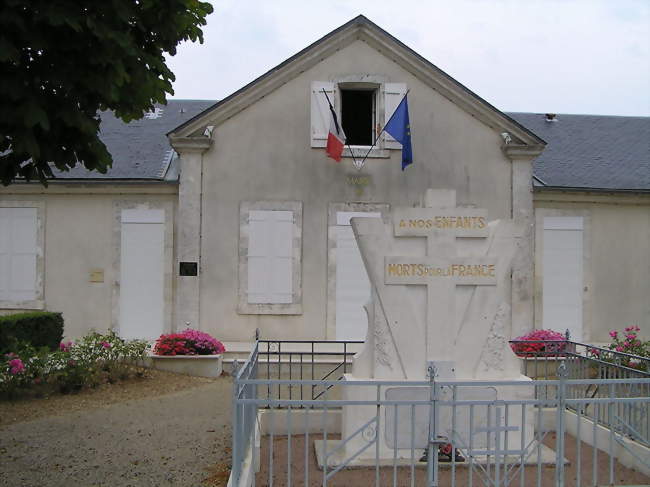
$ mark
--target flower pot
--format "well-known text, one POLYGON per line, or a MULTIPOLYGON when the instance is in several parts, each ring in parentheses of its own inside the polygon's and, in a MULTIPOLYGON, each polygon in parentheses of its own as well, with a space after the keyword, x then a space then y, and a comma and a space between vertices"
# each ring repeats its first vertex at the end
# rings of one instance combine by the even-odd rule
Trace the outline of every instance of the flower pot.
POLYGON ((184 374, 201 377, 209 377, 213 378, 218 377, 222 374, 222 354, 217 355, 178 355, 172 356, 154 355, 150 355, 152 363, 152 368, 165 371, 184 374))

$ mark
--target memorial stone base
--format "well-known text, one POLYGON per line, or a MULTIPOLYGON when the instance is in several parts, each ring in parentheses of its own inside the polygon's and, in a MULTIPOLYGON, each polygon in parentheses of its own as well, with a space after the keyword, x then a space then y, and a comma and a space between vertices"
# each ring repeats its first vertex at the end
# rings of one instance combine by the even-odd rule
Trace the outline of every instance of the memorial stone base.
MULTIPOLYGON (((506 414, 505 405, 496 402, 489 407, 485 405, 472 405, 472 421, 469 405, 457 405, 454 416, 453 408, 447 405, 438 405, 438 435, 453 440, 466 457, 470 452, 488 449, 494 450, 498 440, 499 449, 509 451, 509 456, 519 456, 518 451, 526 450, 525 455, 536 450, 534 439, 536 414, 532 406, 509 406, 506 414), (508 432, 494 430, 506 426, 510 428, 508 432), (522 436, 522 422, 525 426, 522 436), (488 410, 491 416, 488 422, 488 410)), ((406 406, 381 406, 379 422, 379 458, 382 463, 392 463, 397 447, 397 458, 410 461, 412 455, 411 444, 418 460, 428 445, 430 407, 424 405, 406 406), (395 414, 397 414, 397 431, 395 431, 395 414), (415 416, 411 420, 412 409, 415 416)), ((343 406, 342 423, 342 439, 348 439, 340 458, 351 457, 374 439, 374 425, 358 430, 377 414, 377 407, 372 405, 353 406, 343 406)), ((512 380, 521 382, 522 386, 497 385, 491 386, 457 386, 456 391, 456 401, 498 401, 505 400, 520 401, 534 398, 533 387, 522 387, 532 379, 525 376, 520 376, 512 380)), ((390 386, 382 387, 381 400, 418 401, 429 401, 431 392, 429 387, 411 386, 405 380, 405 386, 394 387, 390 386)), ((377 386, 343 386, 342 400, 373 401, 377 396, 377 386)), ((367 461, 376 459, 376 446, 374 445, 357 456, 358 461, 367 461)), ((442 386, 439 398, 442 402, 452 400, 452 388, 442 386)), ((347 373, 343 378, 346 382, 367 381, 372 379, 354 377, 347 373)), ((474 453, 475 459, 486 456, 480 453, 474 453)))

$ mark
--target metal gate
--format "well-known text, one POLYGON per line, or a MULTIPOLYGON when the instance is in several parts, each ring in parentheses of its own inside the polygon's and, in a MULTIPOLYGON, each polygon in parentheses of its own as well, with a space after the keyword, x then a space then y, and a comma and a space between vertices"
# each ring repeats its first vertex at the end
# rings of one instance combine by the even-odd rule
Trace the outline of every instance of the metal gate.
POLYGON ((522 381, 437 381, 434 369, 428 370, 429 381, 353 381, 304 378, 305 362, 291 359, 294 369, 301 369, 300 378, 269 378, 275 363, 287 373, 287 363, 271 359, 271 347, 258 341, 248 361, 235 374, 233 398, 233 465, 229 486, 352 485, 399 486, 557 486, 650 483, 650 451, 647 447, 650 403, 650 378, 600 379, 570 379, 565 364, 560 366, 555 379, 522 381), (266 371, 267 378, 258 378, 259 371, 266 371), (588 392, 595 388, 601 392, 596 396, 588 392), (510 388, 512 393, 502 394, 504 388, 510 388))

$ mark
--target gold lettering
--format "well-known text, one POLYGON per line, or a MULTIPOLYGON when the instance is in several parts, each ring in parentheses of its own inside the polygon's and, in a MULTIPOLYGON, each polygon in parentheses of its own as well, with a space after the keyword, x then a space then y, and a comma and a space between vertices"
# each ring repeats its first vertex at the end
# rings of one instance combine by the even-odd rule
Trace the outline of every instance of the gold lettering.
POLYGON ((485 228, 486 224, 485 222, 485 218, 483 217, 478 217, 478 228, 480 229, 485 228))
POLYGON ((493 277, 495 276, 495 265, 493 264, 487 266, 488 268, 488 276, 493 277))
POLYGON ((436 228, 441 228, 442 223, 441 222, 441 217, 437 216, 434 219, 434 224, 436 228))
POLYGON ((407 226, 405 220, 401 219, 399 225, 400 228, 403 228, 407 226))
POLYGON ((459 276, 465 276, 465 265, 459 265, 459 276))
POLYGON ((416 228, 417 226, 417 220, 411 220, 413 219, 409 220, 409 228, 416 228))
POLYGON ((409 271, 409 269, 408 264, 402 264, 401 266, 402 270, 402 274, 405 276, 410 276, 409 271))
POLYGON ((388 264, 388 272, 389 276, 392 276, 399 275, 398 272, 398 265, 396 264, 388 264))
POLYGON ((423 264, 419 264, 417 267, 418 272, 417 273, 418 276, 422 276, 425 275, 425 269, 426 269, 424 265, 423 264))

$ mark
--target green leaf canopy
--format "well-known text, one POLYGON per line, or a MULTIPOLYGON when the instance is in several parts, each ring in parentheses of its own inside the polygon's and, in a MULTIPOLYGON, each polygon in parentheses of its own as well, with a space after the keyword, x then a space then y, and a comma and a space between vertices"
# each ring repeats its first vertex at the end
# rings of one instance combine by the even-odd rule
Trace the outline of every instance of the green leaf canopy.
POLYGON ((103 173, 111 166, 112 158, 98 136, 100 122, 99 111, 111 110, 125 122, 140 118, 157 103, 166 103, 166 94, 173 94, 172 82, 176 79, 165 63, 165 54, 175 55, 177 44, 186 40, 203 42, 202 26, 206 25, 206 16, 214 10, 209 3, 195 0, 4 0, 0 4, 0 149, 0 178, 5 186, 19 178, 27 180, 37 179, 44 183, 53 176, 52 167, 64 171, 78 164, 103 173))

